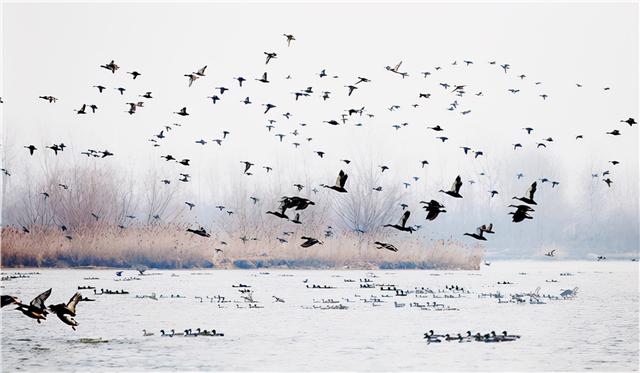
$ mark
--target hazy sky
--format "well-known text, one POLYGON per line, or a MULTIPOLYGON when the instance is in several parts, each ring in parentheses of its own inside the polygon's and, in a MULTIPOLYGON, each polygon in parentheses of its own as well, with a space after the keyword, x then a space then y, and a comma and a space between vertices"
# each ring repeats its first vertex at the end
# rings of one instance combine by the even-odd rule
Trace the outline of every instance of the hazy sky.
MULTIPOLYGON (((243 182, 261 183, 266 177, 258 167, 252 180, 241 175, 241 160, 251 161, 258 166, 269 165, 288 182, 303 173, 312 174, 316 183, 333 181, 343 158, 391 167, 385 183, 400 183, 418 175, 422 180, 414 185, 416 198, 431 199, 437 189, 448 188, 456 175, 479 181, 486 188, 503 187, 505 204, 512 195, 522 194, 533 180, 544 176, 562 183, 557 196, 580 207, 591 203, 583 198, 583 190, 591 175, 613 167, 606 161, 618 159, 614 178, 618 200, 624 199, 637 228, 627 233, 637 248, 638 186, 638 130, 618 121, 638 115, 638 5, 633 3, 514 4, 362 3, 340 4, 172 4, 72 3, 28 4, 2 3, 2 112, 5 164, 15 175, 13 186, 22 182, 19 170, 37 163, 43 157, 62 164, 87 161, 79 153, 89 148, 110 150, 117 156, 102 160, 89 160, 136 172, 155 167, 173 180, 186 169, 158 158, 165 154, 191 159, 195 197, 206 198, 211 188, 224 187, 225 177, 242 177, 243 182), (72 150, 54 160, 52 150, 41 151, 31 158, 22 146, 32 144, 41 147, 63 141, 72 150), (353 116, 344 126, 332 127, 322 121, 340 118, 345 109, 362 107, 375 118, 353 116), (153 95, 135 115, 127 115, 128 103, 149 90, 153 95), (154 149, 147 140, 171 123, 181 123, 154 149), (223 129, 232 132, 222 145, 195 145, 194 140, 221 138, 223 129), (206 75, 189 88, 186 75, 206 65, 206 75), (466 96, 457 97, 438 83, 466 85, 466 96), (400 61, 409 78, 404 79, 383 69, 400 61), (73 112, 84 104, 97 104, 99 112, 82 116, 73 112), (354 84, 359 76, 370 78, 349 97, 345 85, 354 84), (315 93, 296 102, 292 93, 312 86, 315 93), (485 152, 478 160, 463 154, 460 145, 485 152), (121 68, 114 74, 99 67, 113 59, 121 68), (171 114, 186 105, 191 115, 184 118, 171 114), (545 137, 554 137, 545 150, 534 148, 545 137), (54 105, 37 98, 43 94, 60 98, 54 105), (278 56, 266 66, 264 52, 278 52, 278 56), (254 81, 267 70, 271 84, 254 81), (288 48, 283 33, 294 34, 296 39, 288 48), (438 134, 425 128, 438 124, 446 130, 438 134), (267 119, 277 119, 273 132, 266 130, 267 119), (483 181, 478 173, 492 171, 491 181, 483 181), (619 128, 624 136, 612 137, 604 133, 619 128), (126 72, 135 70, 143 74, 134 81, 126 72), (108 87, 103 95, 91 86, 99 84, 108 87), (208 97, 215 93, 222 98, 215 106, 208 97), (265 116, 265 102, 278 106, 265 116), (233 78, 240 76, 247 79, 242 89, 233 78), (432 163, 426 170, 419 167, 422 158, 432 163), (332 91, 330 100, 321 100, 322 91, 332 91), (431 93, 431 99, 418 99, 418 92, 431 93), (455 99, 460 104, 455 111, 446 110, 455 99), (517 171, 527 175, 521 182, 514 181, 517 171), (231 88, 222 95, 213 89, 220 86, 231 88), (512 68, 505 74, 499 65, 507 62, 512 68), (527 136, 522 127, 535 127, 534 133, 527 136), (327 153, 323 160, 313 153, 317 149, 327 153), (451 139, 444 144, 434 138, 440 135, 451 139), (391 125, 409 123, 397 132, 391 125), (525 148, 513 151, 513 143, 521 143, 525 148), (575 141, 576 134, 584 134, 584 141, 575 141), (114 88, 127 88, 123 97, 114 88), (287 134, 282 143, 274 135, 287 134), (389 111, 391 105, 400 105, 400 110, 389 111), (325 68, 329 77, 317 76, 325 68), (253 104, 240 103, 248 96, 253 104), (295 151, 292 142, 302 143, 295 151), (468 68, 462 61, 474 61, 468 68)), ((599 180, 598 193, 612 192, 599 180)))

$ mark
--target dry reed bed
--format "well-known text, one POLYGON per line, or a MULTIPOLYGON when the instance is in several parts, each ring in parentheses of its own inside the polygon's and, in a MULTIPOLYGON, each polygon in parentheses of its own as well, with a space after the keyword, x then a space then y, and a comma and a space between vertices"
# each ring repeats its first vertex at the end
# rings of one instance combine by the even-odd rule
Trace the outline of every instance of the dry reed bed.
POLYGON ((214 233, 209 239, 186 232, 186 226, 178 224, 154 225, 122 229, 116 226, 107 224, 95 224, 71 231, 72 241, 64 237, 70 232, 61 232, 58 228, 43 226, 29 226, 30 233, 24 233, 21 229, 13 227, 3 227, 1 235, 1 266, 6 267, 58 267, 91 266, 125 267, 146 266, 154 268, 245 268, 268 267, 309 268, 408 268, 477 269, 481 265, 483 250, 478 246, 469 247, 452 240, 426 241, 417 235, 395 234, 379 231, 362 234, 347 232, 335 232, 333 236, 325 238, 323 231, 313 232, 294 232, 289 236, 278 236, 289 240, 283 244, 276 239, 278 232, 263 232, 255 237, 245 233, 214 233), (300 236, 305 234, 321 238, 325 244, 306 248, 300 247, 300 236), (393 243, 400 249, 398 253, 375 249, 375 240, 393 243), (249 239, 245 242, 239 239, 243 235, 249 239))

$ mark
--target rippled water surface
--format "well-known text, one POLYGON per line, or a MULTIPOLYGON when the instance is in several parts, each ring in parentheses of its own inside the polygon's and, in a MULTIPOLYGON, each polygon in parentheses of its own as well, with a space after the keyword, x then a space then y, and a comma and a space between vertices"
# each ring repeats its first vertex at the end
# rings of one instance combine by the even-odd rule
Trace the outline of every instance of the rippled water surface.
MULTIPOLYGON (((51 314, 41 325, 9 307, 2 308, 2 371, 21 371, 190 370, 569 370, 638 370, 638 264, 631 262, 559 262, 496 262, 477 271, 307 271, 276 270, 254 271, 150 271, 143 276, 127 270, 118 278, 113 270, 38 270, 39 275, 3 281, 2 293, 16 295, 26 302, 50 287, 54 288, 48 304, 66 302, 80 286, 129 291, 129 295, 94 295, 92 290, 80 291, 96 302, 81 302, 77 308, 78 329, 74 331, 51 314), (438 333, 507 331, 522 336, 518 341, 501 343, 459 342, 426 343, 422 334, 431 329, 438 333), (538 286, 540 295, 558 296, 562 290, 578 287, 577 297, 568 300, 540 299, 545 304, 517 303, 499 303, 496 298, 481 298, 478 294, 499 292, 509 301, 509 294, 534 292, 538 286), (160 329, 180 331, 199 328, 223 332, 225 337, 160 337, 160 329), (429 288, 435 292, 417 295, 411 291, 406 297, 376 288, 359 288, 365 279, 371 284, 395 285, 399 289, 429 288), (248 308, 249 304, 232 285, 249 284, 257 308, 248 308), (452 292, 444 289, 449 285, 456 285, 470 292, 452 292), (413 302, 424 305, 436 301, 437 307, 410 307, 413 302), (314 309, 342 304, 348 309, 314 309), (313 284, 334 287, 330 289, 309 289, 313 284), (156 293, 158 300, 135 297, 156 293), (155 334, 144 338, 142 328, 155 334), (216 294, 230 302, 219 303, 216 294), (281 297, 285 303, 275 302, 273 296, 281 297), (341 303, 321 303, 330 298, 341 303), (180 294, 185 298, 170 298, 171 294, 180 294), (405 307, 397 307, 393 302, 404 303, 405 307), (121 281, 135 276, 140 280, 121 281)), ((5 269, 4 275, 15 272, 5 269)))

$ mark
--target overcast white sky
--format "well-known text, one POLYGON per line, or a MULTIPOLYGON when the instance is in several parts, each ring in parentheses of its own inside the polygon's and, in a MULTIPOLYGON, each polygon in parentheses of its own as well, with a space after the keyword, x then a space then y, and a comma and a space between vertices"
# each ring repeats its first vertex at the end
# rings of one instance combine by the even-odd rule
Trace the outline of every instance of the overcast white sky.
MULTIPOLYGON (((606 161, 618 159, 615 178, 619 198, 638 201, 638 131, 618 120, 638 116, 638 5, 634 3, 510 4, 366 3, 336 4, 172 4, 74 3, 26 4, 5 2, 2 6, 2 114, 5 163, 20 180, 20 169, 35 162, 21 146, 33 144, 42 149, 54 142, 65 142, 73 150, 55 161, 70 164, 85 148, 108 149, 117 156, 101 161, 130 171, 158 168, 174 179, 182 167, 166 164, 159 157, 164 154, 192 159, 193 186, 202 199, 213 178, 239 173, 243 159, 261 166, 267 164, 293 180, 304 171, 318 176, 317 183, 333 181, 343 158, 389 165, 394 182, 408 181, 413 175, 427 180, 421 194, 449 186, 458 173, 466 179, 479 179, 478 172, 500 167, 505 191, 505 201, 527 185, 512 183, 517 170, 527 174, 527 182, 544 176, 562 182, 561 196, 579 205, 589 203, 578 199, 584 179, 611 167, 606 161), (343 109, 363 107, 376 118, 354 118, 341 127, 329 127, 321 121, 338 118, 343 109), (167 134, 159 149, 146 141, 171 122, 184 125, 167 134), (126 114, 127 104, 148 90, 154 94, 135 115, 126 114), (188 88, 184 75, 208 64, 207 75, 188 88), (450 140, 443 145, 425 125, 441 124, 450 140), (468 93, 461 99, 438 84, 465 84, 468 93), (211 142, 203 147, 193 141, 220 138, 224 129, 232 133, 221 147, 211 142), (475 161, 461 152, 459 145, 484 150, 485 156, 475 161), (354 84, 358 75, 372 79, 348 97, 345 85, 354 84), (400 62, 410 76, 405 80, 383 68, 400 62), (231 88, 215 106, 208 98, 219 85, 231 88), (84 103, 98 105, 98 114, 76 115, 74 111, 84 103), (291 93, 312 86, 315 93, 296 102, 291 93), (121 67, 115 75, 99 67, 113 59, 121 67), (535 143, 551 135, 555 141, 545 150, 535 149, 535 143), (186 105, 192 115, 182 119, 171 113, 186 105), (265 66, 264 52, 278 52, 278 57, 265 66), (254 81, 266 70, 269 74, 270 85, 254 81), (37 98, 43 94, 60 98, 54 105, 37 98), (269 115, 263 115, 264 102, 278 105, 269 115), (283 33, 294 33, 296 40, 287 48, 283 33), (264 128, 269 118, 278 120, 271 134, 264 128), (624 134, 615 138, 604 133, 618 127, 624 134), (339 79, 318 78, 322 68, 339 79), (428 172, 418 166, 423 158, 431 162, 428 172), (135 70, 143 74, 134 81, 125 72, 135 70), (445 110, 456 98, 461 105, 454 111, 445 110), (242 89, 233 78, 239 76, 248 78, 242 89), (431 100, 418 99, 418 92, 432 93, 431 100), (319 97, 322 91, 333 92, 326 103, 319 97), (92 85, 106 85, 107 91, 100 95, 92 85), (405 122, 410 124, 397 132, 390 126, 405 122), (324 150, 328 155, 321 161, 313 151, 324 150), (536 128, 530 137, 520 128, 528 126, 536 128), (522 143, 525 148, 514 153, 512 143, 522 143), (512 66, 506 75, 498 65, 506 63, 512 66), (281 144, 273 134, 288 134, 281 144), (574 141, 576 133, 586 136, 583 142, 574 141), (402 107, 393 113, 386 108, 396 104, 402 107), (239 102, 249 95, 252 106, 239 102), (127 88, 123 97, 114 88, 127 88), (515 95, 506 91, 510 88, 521 90, 515 95), (421 71, 433 73, 424 80, 421 71), (291 143, 303 143, 297 151, 291 143), (467 68, 462 60, 475 62, 467 68), (290 134, 297 127, 300 137, 290 134), (289 121, 281 114, 291 112, 289 121)), ((51 150, 36 155, 53 159, 51 150)), ((637 223, 637 203, 630 207, 637 223)), ((637 229, 629 234, 637 244, 637 229)))

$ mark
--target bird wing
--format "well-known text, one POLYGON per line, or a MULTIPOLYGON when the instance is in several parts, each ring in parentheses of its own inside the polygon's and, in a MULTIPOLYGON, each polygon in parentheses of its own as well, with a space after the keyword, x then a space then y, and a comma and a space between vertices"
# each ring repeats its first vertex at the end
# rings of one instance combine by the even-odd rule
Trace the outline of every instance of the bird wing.
POLYGON ((531 186, 528 190, 527 193, 528 198, 532 200, 533 200, 535 192, 536 192, 537 186, 537 181, 534 181, 531 186))
POLYGON ((77 304, 81 299, 82 297, 81 293, 77 292, 76 292, 67 304, 67 309, 73 313, 74 316, 75 314, 75 308, 77 304))
POLYGON ((266 81, 267 79, 267 74, 268 73, 264 72, 262 78, 262 80, 266 81))
POLYGON ((458 175, 455 180, 452 186, 452 191, 454 191, 457 193, 459 193, 459 191, 462 185, 461 177, 458 175))
POLYGON ((50 287, 50 289, 42 293, 33 299, 30 303, 30 305, 38 309, 44 309, 45 307, 44 303, 49 296, 50 296, 52 290, 50 287))
POLYGON ((405 225, 410 215, 410 211, 406 211, 402 216, 399 222, 399 226, 400 225, 403 227, 405 227, 405 225))
POLYGON ((478 236, 483 237, 484 230, 484 226, 480 227, 479 226, 476 230, 477 235, 480 235, 478 236))
POLYGON ((343 188, 345 184, 348 177, 348 175, 342 170, 340 170, 336 183, 336 185, 343 188))
POLYGON ((392 69, 395 71, 397 71, 400 67, 402 63, 402 61, 401 61, 392 69))

